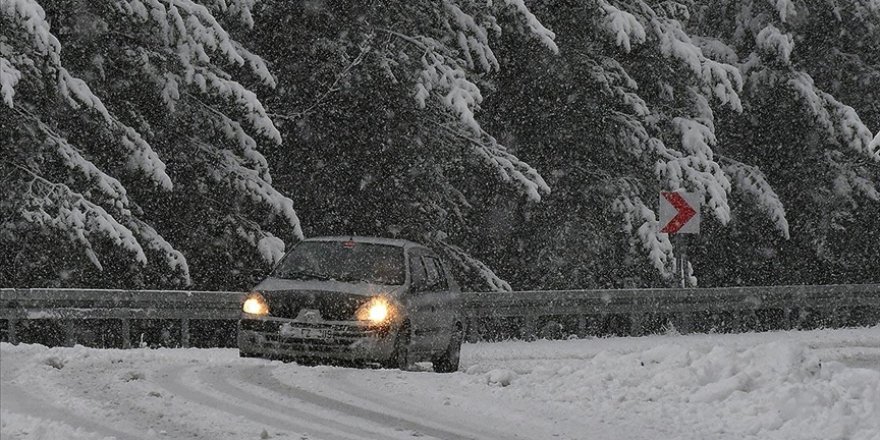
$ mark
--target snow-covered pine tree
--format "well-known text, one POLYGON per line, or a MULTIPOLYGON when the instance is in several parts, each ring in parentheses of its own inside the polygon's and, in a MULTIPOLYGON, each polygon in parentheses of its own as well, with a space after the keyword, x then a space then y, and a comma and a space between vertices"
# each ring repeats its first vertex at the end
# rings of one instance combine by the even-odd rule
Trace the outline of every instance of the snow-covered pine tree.
POLYGON ((272 187, 267 162, 257 145, 281 143, 281 137, 256 94, 235 79, 252 77, 268 88, 276 85, 264 62, 228 35, 219 18, 250 26, 252 1, 124 0, 115 2, 0 0, 0 130, 3 183, 0 187, 0 245, 3 249, 0 285, 83 285, 104 281, 108 286, 187 285, 194 279, 205 287, 209 280, 230 282, 229 269, 257 254, 270 263, 280 258, 285 244, 271 232, 279 230, 284 237, 302 236, 292 202, 272 187), (94 270, 104 271, 103 277, 85 277, 94 270))
POLYGON ((407 237, 436 247, 470 274, 475 288, 507 289, 511 287, 471 254, 454 245, 470 233, 468 214, 502 187, 536 202, 550 192, 542 177, 533 167, 517 158, 480 125, 477 116, 486 90, 491 90, 490 78, 503 68, 493 46, 503 33, 516 34, 521 41, 535 40, 549 54, 556 50, 552 32, 542 26, 521 0, 492 2, 478 1, 427 0, 368 3, 329 0, 321 2, 264 1, 254 10, 259 29, 247 36, 249 43, 275 67, 279 85, 277 95, 268 102, 289 149, 268 156, 275 169, 297 169, 299 173, 287 175, 276 173, 276 186, 287 190, 300 208, 310 214, 308 234, 368 234, 407 237), (266 32, 279 27, 288 30, 283 34, 266 32))
MULTIPOLYGON (((616 255, 607 265, 620 266, 631 258, 612 250, 619 246, 618 222, 607 221, 610 217, 621 218, 632 244, 662 275, 671 273, 673 246, 666 234, 658 234, 656 200, 660 190, 684 190, 704 193, 709 214, 724 225, 730 218, 731 177, 716 151, 715 112, 720 111, 741 111, 740 93, 743 83, 740 72, 734 65, 707 56, 697 41, 684 28, 688 8, 669 1, 658 4, 637 0, 612 1, 595 0, 575 3, 547 1, 534 11, 558 34, 559 58, 542 57, 533 49, 510 44, 519 62, 517 72, 505 77, 495 110, 502 113, 503 129, 519 155, 552 177, 549 182, 554 191, 548 200, 548 212, 541 214, 542 205, 532 210, 550 230, 561 227, 569 231, 549 240, 540 231, 525 248, 543 249, 562 239, 563 246, 585 249, 579 264, 595 265, 594 249, 605 249, 603 259, 616 255), (565 240, 580 228, 596 231, 581 237, 583 243, 565 240), (535 114, 533 125, 511 123, 535 114), (504 99, 519 92, 518 99, 504 99)), ((593 285, 619 285, 621 273, 609 269, 610 278, 586 280, 593 285)), ((635 285, 651 279, 635 269, 635 285)), ((754 173, 759 188, 764 182, 754 173)))
POLYGON ((856 241, 880 244, 876 223, 866 225, 860 211, 879 204, 880 148, 872 133, 880 128, 880 4, 855 0, 833 1, 774 1, 733 0, 694 3, 687 30, 706 37, 697 38, 705 53, 739 67, 744 79, 742 115, 725 115, 718 129, 725 168, 736 184, 771 212, 779 228, 794 239, 782 251, 782 259, 798 257, 788 262, 798 274, 792 279, 826 281, 825 274, 847 269, 854 260, 876 260, 880 253, 862 253, 856 241), (761 191, 750 176, 758 171, 775 191, 761 191), (817 265, 807 263, 812 253, 817 265))

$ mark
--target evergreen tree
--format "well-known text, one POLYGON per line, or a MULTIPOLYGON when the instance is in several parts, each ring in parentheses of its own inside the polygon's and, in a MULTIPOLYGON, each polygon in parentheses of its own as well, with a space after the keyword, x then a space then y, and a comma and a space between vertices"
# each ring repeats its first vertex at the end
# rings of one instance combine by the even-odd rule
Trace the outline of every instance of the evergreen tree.
POLYGON ((790 1, 764 2, 738 1, 696 3, 688 28, 691 32, 712 37, 702 37, 704 51, 739 67, 745 81, 742 115, 726 114, 719 118, 719 153, 726 158, 726 167, 749 196, 744 201, 756 199, 773 212, 777 226, 789 240, 769 240, 761 225, 753 225, 752 217, 735 227, 747 230, 733 240, 746 240, 750 245, 735 244, 725 238, 704 253, 708 260, 764 261, 760 279, 742 269, 733 280, 718 279, 720 283, 741 280, 748 282, 820 283, 876 280, 876 262, 880 257, 880 240, 876 220, 865 212, 876 212, 880 198, 880 145, 874 144, 872 132, 880 128, 880 6, 869 2, 790 1), (751 174, 760 173, 773 188, 773 198, 769 204, 752 188, 751 174), (736 246, 746 253, 738 255, 727 247, 736 246), (858 243, 872 243, 866 248, 858 243))
MULTIPOLYGON (((491 79, 502 67, 493 45, 504 32, 524 41, 536 41, 549 54, 556 50, 552 33, 541 25, 520 0, 507 2, 445 1, 354 2, 350 1, 265 1, 254 11, 258 29, 244 37, 254 50, 268 60, 278 78, 277 93, 268 102, 284 139, 284 147, 267 154, 276 171, 276 186, 287 191, 306 215, 305 230, 308 235, 355 234, 406 237, 432 246, 457 263, 467 287, 509 290, 510 285, 497 277, 492 270, 458 244, 473 236, 470 215, 476 206, 489 202, 498 190, 507 188, 509 197, 539 201, 550 191, 536 169, 513 155, 477 122, 484 90, 491 90, 491 79)), ((496 237, 480 237, 491 242, 496 237)))
POLYGON ((292 202, 274 189, 259 144, 280 144, 281 136, 254 93, 235 79, 250 77, 270 88, 276 84, 263 61, 230 37, 218 19, 252 26, 251 1, 209 2, 201 4, 188 0, 131 0, 114 2, 2 0, 0 7, 0 59, 2 166, 0 244, 2 248, 0 286, 74 285, 151 286, 196 284, 204 288, 236 281, 227 273, 238 264, 252 264, 257 255, 272 263, 284 253, 282 238, 302 236, 292 202))
MULTIPOLYGON (((543 57, 531 47, 509 43, 518 61, 516 71, 508 71, 492 109, 502 114, 496 118, 498 130, 507 133, 518 154, 553 178, 549 182, 554 191, 547 205, 528 208, 539 220, 535 226, 524 225, 525 246, 527 259, 558 247, 574 247, 572 259, 565 264, 572 269, 582 265, 592 268, 574 279, 564 280, 572 273, 568 270, 550 269, 570 287, 585 285, 610 286, 656 284, 659 280, 644 271, 644 265, 633 259, 637 252, 660 274, 668 276, 674 273, 673 245, 666 234, 660 234, 655 204, 661 190, 687 190, 704 194, 708 213, 723 225, 730 220, 731 211, 728 199, 733 179, 716 153, 715 111, 740 112, 742 77, 736 66, 707 57, 682 25, 688 9, 668 2, 655 6, 643 1, 597 1, 580 2, 546 1, 535 11, 559 36, 560 57, 543 57), (557 231, 533 234, 543 226, 557 231)), ((545 269, 547 261, 535 261, 521 266, 545 269)))

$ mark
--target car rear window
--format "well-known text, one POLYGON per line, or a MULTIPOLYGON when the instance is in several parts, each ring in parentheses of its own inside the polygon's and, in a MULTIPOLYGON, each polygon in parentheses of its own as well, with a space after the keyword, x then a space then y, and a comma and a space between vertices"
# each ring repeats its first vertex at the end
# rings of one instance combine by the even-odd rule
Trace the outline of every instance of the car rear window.
POLYGON ((308 279, 331 280, 347 282, 363 282, 387 285, 401 285, 405 283, 404 258, 403 248, 396 246, 345 241, 304 241, 297 245, 285 258, 273 273, 274 277, 289 279, 308 279))

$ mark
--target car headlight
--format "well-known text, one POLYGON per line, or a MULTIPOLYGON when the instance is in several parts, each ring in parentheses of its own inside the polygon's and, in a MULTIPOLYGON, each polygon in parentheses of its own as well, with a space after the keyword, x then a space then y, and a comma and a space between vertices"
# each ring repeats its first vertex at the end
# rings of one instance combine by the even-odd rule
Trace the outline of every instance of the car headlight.
POLYGON ((251 292, 247 297, 242 308, 243 312, 252 315, 269 315, 269 308, 268 303, 264 297, 258 292, 251 292))
POLYGON ((394 307, 385 297, 373 297, 362 305, 357 311, 356 316, 357 319, 363 321, 368 321, 374 324, 384 323, 390 320, 394 313, 394 307))

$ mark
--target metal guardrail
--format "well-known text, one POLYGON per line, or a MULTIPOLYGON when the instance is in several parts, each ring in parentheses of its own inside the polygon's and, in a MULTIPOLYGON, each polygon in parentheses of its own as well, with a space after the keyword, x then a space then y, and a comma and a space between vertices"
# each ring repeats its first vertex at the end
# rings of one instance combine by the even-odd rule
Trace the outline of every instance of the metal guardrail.
POLYGON ((161 342, 173 341, 184 347, 191 345, 191 324, 204 322, 212 323, 211 327, 228 326, 239 319, 244 296, 242 292, 164 291, 142 290, 138 291, 86 289, 0 289, 0 321, 6 321, 5 328, 0 328, 5 334, 5 340, 15 343, 19 340, 18 324, 22 321, 51 321, 61 325, 64 345, 72 345, 89 336, 89 329, 79 323, 86 321, 104 323, 91 333, 97 332, 99 336, 106 336, 107 327, 119 327, 111 329, 118 337, 119 345, 125 348, 132 347, 132 335, 143 334, 144 327, 160 327, 160 332, 168 333, 161 342), (175 325, 156 326, 156 322, 171 322, 175 325))
POLYGON ((548 335, 543 331, 548 326, 567 324, 569 328, 558 328, 564 333, 581 337, 591 334, 639 335, 673 327, 681 333, 696 331, 740 331, 880 324, 880 284, 860 284, 856 285, 785 286, 697 288, 542 291, 471 293, 464 295, 464 307, 470 339, 501 338, 517 337, 527 339, 548 335))
MULTIPOLYGON (((639 335, 673 327, 681 333, 696 331, 740 331, 880 324, 880 284, 851 285, 743 287, 685 289, 640 289, 494 292, 462 293, 468 340, 491 339, 580 336, 607 334, 639 335)), ((47 324, 56 332, 55 345, 71 345, 85 340, 93 345, 130 347, 134 345, 155 344, 189 346, 194 339, 201 346, 234 346, 235 330, 245 294, 238 292, 83 290, 79 289, 0 289, 0 334, 2 340, 34 342, 26 330, 29 325, 47 324), (146 342, 143 334, 151 335, 146 342)))

